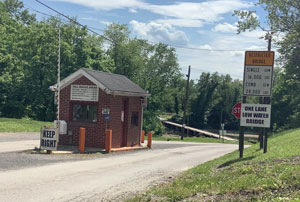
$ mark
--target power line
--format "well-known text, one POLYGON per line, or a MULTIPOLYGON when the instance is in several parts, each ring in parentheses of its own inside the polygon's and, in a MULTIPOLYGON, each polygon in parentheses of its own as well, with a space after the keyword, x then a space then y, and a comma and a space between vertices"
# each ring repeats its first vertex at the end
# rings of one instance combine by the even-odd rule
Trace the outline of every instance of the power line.
POLYGON ((112 42, 110 39, 102 35, 101 35, 98 33, 89 28, 88 27, 81 24, 75 20, 67 16, 60 12, 45 4, 38 0, 34 0, 37 2, 51 10, 60 15, 66 18, 70 21, 86 29, 95 34, 100 36, 109 41, 112 42))
MULTIPOLYGON (((67 16, 53 8, 45 4, 38 0, 34 0, 37 2, 51 10, 60 15, 64 17, 70 21, 86 29, 95 34, 100 36, 109 41, 112 42, 110 39, 94 31, 95 30, 104 31, 104 30, 86 26, 81 24, 75 20, 67 16)), ((226 49, 216 49, 204 48, 188 47, 176 45, 169 44, 163 43, 170 47, 183 49, 196 50, 200 51, 223 52, 243 52, 247 50, 226 49)), ((33 10, 41 14, 49 16, 54 17, 54 16, 32 9, 33 10)), ((147 40, 149 43, 157 44, 161 42, 155 42, 147 40)))

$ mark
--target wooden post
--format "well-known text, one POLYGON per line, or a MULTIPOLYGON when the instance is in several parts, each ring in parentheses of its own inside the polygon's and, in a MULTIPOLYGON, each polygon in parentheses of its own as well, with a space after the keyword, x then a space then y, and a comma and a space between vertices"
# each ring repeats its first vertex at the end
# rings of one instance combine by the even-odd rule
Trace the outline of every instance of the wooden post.
MULTIPOLYGON (((268 128, 263 128, 264 138, 263 149, 264 147, 264 153, 267 153, 267 146, 268 132, 268 128)), ((270 98, 268 97, 264 97, 264 102, 263 100, 264 104, 270 104, 270 98)))
POLYGON ((148 141, 147 145, 150 149, 152 146, 152 133, 150 132, 148 132, 148 141))
POLYGON ((145 132, 146 131, 142 130, 141 137, 141 143, 144 143, 145 136, 145 132))
MULTIPOLYGON (((267 144, 268 134, 268 130, 267 128, 263 128, 264 141, 263 145, 264 151, 264 153, 267 153, 267 144)), ((271 51, 272 35, 273 34, 272 31, 268 38, 268 51, 271 51)), ((263 104, 270 104, 270 97, 264 97, 263 100, 263 104)))
POLYGON ((85 151, 85 128, 80 128, 80 132, 79 143, 79 151, 80 153, 84 153, 85 151))
POLYGON ((187 80, 186 89, 186 93, 184 101, 184 110, 183 119, 181 131, 181 140, 183 140, 184 134, 184 127, 183 127, 186 123, 185 124, 186 120, 186 113, 188 100, 189 94, 189 85, 190 75, 191 67, 190 65, 188 71, 187 80))
MULTIPOLYGON (((244 142, 244 127, 242 126, 240 126, 239 140, 239 144, 240 158, 243 158, 244 142)), ((246 96, 243 96, 243 100, 242 103, 246 103, 246 96)))
POLYGON ((112 144, 112 130, 106 130, 106 140, 105 149, 107 153, 110 153, 111 152, 112 144))
MULTIPOLYGON (((263 128, 260 128, 259 131, 259 135, 260 149, 263 149, 263 137, 264 133, 263 128)), ((259 97, 259 104, 263 104, 263 97, 259 97)))

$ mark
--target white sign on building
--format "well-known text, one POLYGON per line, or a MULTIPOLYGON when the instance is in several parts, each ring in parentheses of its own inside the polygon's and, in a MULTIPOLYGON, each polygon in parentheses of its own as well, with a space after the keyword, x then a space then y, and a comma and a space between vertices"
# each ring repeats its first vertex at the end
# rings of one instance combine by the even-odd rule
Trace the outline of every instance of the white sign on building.
POLYGON ((71 85, 71 100, 84 101, 98 101, 98 87, 93 85, 71 85))
POLYGON ((40 149, 47 150, 57 150, 58 138, 58 129, 56 128, 47 128, 43 127, 42 129, 41 127, 40 142, 40 149))
POLYGON ((261 127, 268 128, 270 127, 271 113, 271 105, 269 104, 250 104, 242 103, 241 110, 240 126, 257 127, 261 127))

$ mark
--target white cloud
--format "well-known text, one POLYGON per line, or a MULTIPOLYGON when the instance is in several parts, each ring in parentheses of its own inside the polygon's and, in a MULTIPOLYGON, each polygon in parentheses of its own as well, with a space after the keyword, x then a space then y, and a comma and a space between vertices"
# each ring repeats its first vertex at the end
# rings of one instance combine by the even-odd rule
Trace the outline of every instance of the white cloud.
POLYGON ((166 23, 169 24, 174 25, 172 26, 187 27, 202 27, 204 24, 204 22, 200 20, 190 19, 159 19, 154 22, 156 22, 162 24, 166 23))
POLYGON ((218 24, 211 30, 215 32, 230 33, 235 33, 237 30, 236 24, 233 25, 225 22, 226 23, 220 24, 218 24))
POLYGON ((156 14, 162 15, 165 19, 160 20, 160 24, 164 21, 170 24, 176 26, 189 27, 199 27, 203 25, 203 23, 209 23, 218 21, 223 19, 222 15, 228 13, 233 11, 231 10, 238 10, 248 8, 254 6, 251 2, 240 0, 213 0, 201 2, 177 2, 172 4, 158 5, 147 3, 141 0, 109 0, 111 1, 103 0, 52 0, 55 1, 61 1, 68 2, 100 10, 127 9, 134 12, 138 9, 146 10, 156 14))
POLYGON ((140 22, 133 20, 129 23, 133 26, 133 31, 140 37, 155 42, 163 42, 167 44, 180 45, 185 45, 188 43, 188 39, 186 35, 183 31, 177 30, 171 25, 166 23, 164 24, 160 24, 155 22, 145 23, 140 22))
POLYGON ((117 9, 132 8, 136 8, 145 7, 146 4, 143 1, 139 0, 96 0, 53 0, 54 1, 59 1, 72 3, 81 5, 87 7, 93 8, 99 10, 110 10, 117 9))
POLYGON ((208 30, 207 35, 213 34, 212 35, 213 40, 207 40, 204 44, 198 45, 193 45, 188 47, 203 49, 209 49, 207 50, 183 49, 177 48, 178 60, 180 67, 188 67, 189 64, 192 67, 191 76, 192 79, 198 79, 202 72, 208 72, 212 73, 217 71, 221 74, 230 74, 232 78, 237 79, 243 79, 244 59, 244 55, 246 50, 267 50, 267 44, 265 40, 258 38, 265 33, 261 31, 257 31, 242 33, 238 35, 233 33, 229 33, 225 35, 217 32, 209 32, 208 30), (233 50, 231 51, 213 51, 218 49, 219 50, 233 50))
POLYGON ((100 21, 98 19, 89 17, 82 17, 79 19, 90 21, 100 21))
POLYGON ((137 10, 132 8, 131 9, 130 7, 129 12, 133 13, 137 13, 137 10))
POLYGON ((199 3, 190 2, 186 2, 178 3, 170 5, 148 5, 148 8, 143 8, 155 13, 160 14, 166 16, 178 18, 183 19, 190 19, 203 20, 207 22, 213 22, 222 19, 221 15, 232 11, 233 10, 244 8, 248 8, 252 6, 252 4, 248 2, 239 0, 213 0, 211 1, 207 1, 199 3))
POLYGON ((100 21, 98 22, 107 26, 111 25, 113 23, 108 21, 101 21, 103 20, 100 21))

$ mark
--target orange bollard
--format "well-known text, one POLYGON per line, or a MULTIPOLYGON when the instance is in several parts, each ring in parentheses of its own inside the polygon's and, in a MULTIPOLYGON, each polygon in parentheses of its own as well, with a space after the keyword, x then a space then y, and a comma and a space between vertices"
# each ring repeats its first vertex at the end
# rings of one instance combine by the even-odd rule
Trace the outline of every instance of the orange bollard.
POLYGON ((111 152, 112 144, 112 130, 107 130, 106 133, 106 140, 105 149, 107 153, 110 153, 111 152))
POLYGON ((147 145, 150 149, 152 146, 152 133, 150 132, 148 132, 148 143, 147 145))
POLYGON ((79 151, 80 153, 84 153, 85 151, 85 128, 80 128, 80 132, 79 143, 79 151))
POLYGON ((145 132, 146 131, 142 130, 141 139, 141 143, 144 143, 145 136, 145 132))

